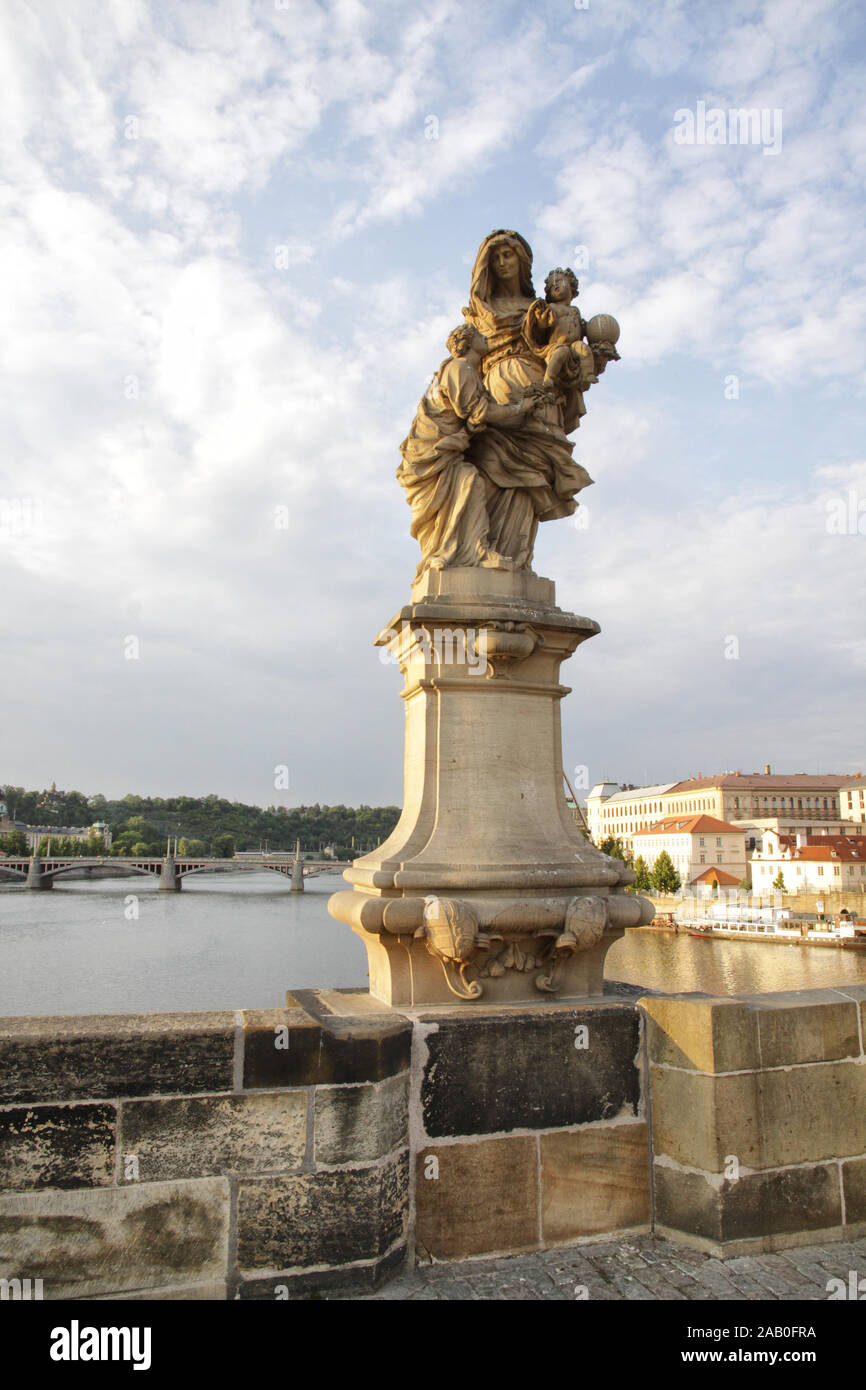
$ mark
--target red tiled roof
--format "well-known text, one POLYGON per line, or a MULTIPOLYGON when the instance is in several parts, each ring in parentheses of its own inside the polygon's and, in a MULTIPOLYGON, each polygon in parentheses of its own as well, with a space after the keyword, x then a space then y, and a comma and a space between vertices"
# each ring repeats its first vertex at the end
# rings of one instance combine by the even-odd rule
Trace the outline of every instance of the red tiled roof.
POLYGON ((791 852, 793 859, 828 862, 833 859, 866 863, 866 837, 852 837, 829 835, 818 835, 800 836, 806 842, 798 848, 795 836, 779 835, 780 848, 791 852))
POLYGON ((719 868, 712 867, 704 871, 691 880, 693 883, 717 881, 720 885, 731 885, 736 886, 740 880, 729 872, 719 868))
POLYGON ((745 828, 732 825, 706 814, 691 814, 664 818, 646 830, 636 832, 634 838, 640 835, 653 835, 679 833, 721 833, 736 834, 745 839, 745 828))

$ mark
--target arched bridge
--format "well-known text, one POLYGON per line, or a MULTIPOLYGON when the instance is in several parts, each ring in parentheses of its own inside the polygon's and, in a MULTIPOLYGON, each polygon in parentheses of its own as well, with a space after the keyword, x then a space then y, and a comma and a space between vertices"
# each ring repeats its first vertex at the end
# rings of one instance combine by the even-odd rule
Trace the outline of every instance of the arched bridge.
POLYGON ((244 855, 242 859, 187 857, 132 857, 126 858, 106 856, 96 858, 76 857, 11 857, 0 860, 0 879, 23 880, 28 888, 43 890, 52 888, 55 880, 73 871, 88 870, 88 877, 114 876, 118 869, 130 875, 136 874, 155 876, 160 879, 160 890, 179 891, 184 877, 195 874, 243 872, 266 870, 279 873, 291 879, 293 891, 303 891, 303 877, 322 872, 342 873, 343 864, 332 860, 305 860, 296 855, 263 855, 258 856, 244 855))

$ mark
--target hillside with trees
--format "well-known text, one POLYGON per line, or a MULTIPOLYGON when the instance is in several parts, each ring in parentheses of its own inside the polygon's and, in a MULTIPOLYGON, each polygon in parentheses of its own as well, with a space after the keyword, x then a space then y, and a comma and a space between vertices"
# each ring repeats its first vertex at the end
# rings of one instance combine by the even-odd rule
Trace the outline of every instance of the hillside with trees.
POLYGON ((6 802, 10 819, 30 825, 80 828, 102 820, 112 828, 112 854, 164 854, 167 838, 185 840, 182 853, 226 855, 246 850, 290 851, 300 839, 302 851, 315 851, 332 844, 347 858, 374 848, 387 837, 399 818, 400 807, 304 805, 292 808, 272 806, 265 808, 228 801, 217 796, 152 798, 128 795, 119 800, 107 800, 103 795, 57 790, 31 791, 8 785, 0 791, 0 798, 6 802))

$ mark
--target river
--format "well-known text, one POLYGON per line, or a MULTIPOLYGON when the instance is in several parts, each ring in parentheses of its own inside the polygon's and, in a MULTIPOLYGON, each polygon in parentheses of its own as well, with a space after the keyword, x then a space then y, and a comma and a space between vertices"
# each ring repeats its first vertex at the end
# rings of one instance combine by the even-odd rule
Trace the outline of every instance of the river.
MULTIPOLYGON (((365 948, 350 929, 327 915, 327 898, 344 884, 337 874, 308 880, 303 894, 290 894, 288 880, 265 871, 222 878, 188 878, 179 894, 160 893, 150 879, 136 878, 69 882, 41 894, 13 886, 0 887, 0 1015, 115 1013, 282 1007, 287 988, 367 986, 365 948)), ((660 932, 634 931, 613 946, 607 959, 606 977, 657 990, 730 994, 824 987, 847 982, 866 983, 866 953, 732 941, 704 941, 660 932)))

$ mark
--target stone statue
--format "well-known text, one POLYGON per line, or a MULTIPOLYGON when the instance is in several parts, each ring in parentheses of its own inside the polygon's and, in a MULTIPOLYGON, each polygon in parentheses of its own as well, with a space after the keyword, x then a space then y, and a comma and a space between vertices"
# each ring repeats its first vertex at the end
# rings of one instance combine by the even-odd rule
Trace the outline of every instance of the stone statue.
POLYGON ((447 345, 450 355, 441 365, 419 405, 409 434, 401 446, 402 462, 397 472, 412 510, 411 534, 418 540, 423 554, 415 579, 428 568, 469 565, 512 569, 511 561, 490 548, 487 502, 491 484, 466 456, 473 435, 495 423, 503 429, 513 429, 541 404, 544 395, 535 387, 508 404, 498 404, 486 390, 479 367, 490 346, 475 326, 464 322, 449 335, 447 345))
POLYGON ((423 549, 416 580, 429 568, 473 565, 530 570, 538 522, 568 516, 576 510, 575 494, 593 482, 586 470, 574 461, 568 435, 585 412, 583 393, 597 381, 607 362, 619 357, 614 345, 619 328, 608 315, 586 324, 572 302, 578 287, 572 271, 559 268, 547 278, 545 302, 536 297, 532 282, 532 251, 522 236, 510 230, 496 230, 483 240, 473 270, 469 306, 463 310, 467 326, 477 330, 475 338, 458 329, 449 338, 450 359, 442 364, 422 402, 401 451, 403 460, 397 474, 413 511, 411 531, 423 549), (589 328, 602 323, 607 339, 599 332, 593 341, 589 328))
POLYGON ((404 800, 400 819, 384 843, 343 871, 348 888, 329 899, 331 916, 350 925, 366 946, 371 996, 394 1007, 520 1005, 541 998, 582 999, 603 994, 605 953, 626 928, 653 920, 655 905, 629 891, 635 872, 588 843, 564 798, 561 736, 562 664, 601 628, 594 620, 558 608, 554 583, 530 569, 538 523, 573 513, 576 494, 592 480, 573 457, 568 435, 585 411, 584 397, 616 354, 619 326, 606 314, 585 322, 574 304, 579 284, 570 269, 558 267, 547 276, 544 301, 532 289, 532 250, 515 231, 496 231, 485 239, 476 258, 465 321, 447 336, 448 356, 433 377, 402 444, 398 476, 412 511, 411 531, 423 553, 408 600, 375 639, 404 675, 404 800))

